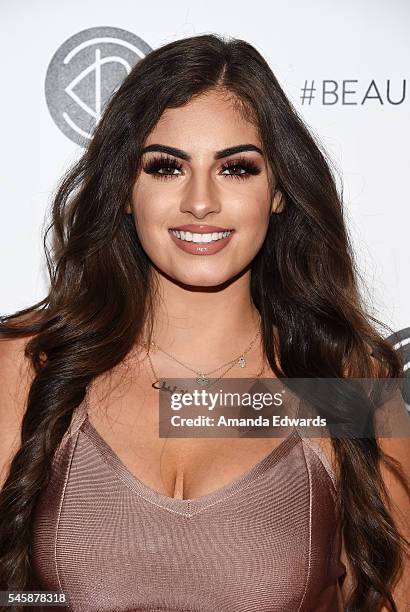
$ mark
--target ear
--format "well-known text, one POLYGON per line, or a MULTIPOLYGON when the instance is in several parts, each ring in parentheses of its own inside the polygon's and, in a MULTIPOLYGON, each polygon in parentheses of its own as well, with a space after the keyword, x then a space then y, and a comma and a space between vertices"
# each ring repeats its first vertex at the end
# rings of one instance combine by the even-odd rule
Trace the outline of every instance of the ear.
POLYGON ((283 192, 278 189, 275 191, 273 199, 272 198, 271 214, 275 213, 279 213, 283 212, 285 202, 285 198, 283 192))

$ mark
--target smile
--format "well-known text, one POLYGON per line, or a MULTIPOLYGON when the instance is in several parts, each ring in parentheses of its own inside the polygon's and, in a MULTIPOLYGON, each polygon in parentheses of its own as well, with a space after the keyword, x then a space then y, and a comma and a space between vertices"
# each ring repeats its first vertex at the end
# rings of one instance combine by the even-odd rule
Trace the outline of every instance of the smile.
POLYGON ((233 230, 228 230, 221 232, 196 233, 188 231, 168 229, 168 232, 175 245, 181 250, 192 255, 212 255, 224 249, 230 242, 235 231, 233 230))
POLYGON ((224 232, 200 233, 194 233, 187 231, 170 230, 178 239, 189 242, 200 243, 209 243, 217 241, 227 237, 232 233, 232 230, 228 230, 224 232))

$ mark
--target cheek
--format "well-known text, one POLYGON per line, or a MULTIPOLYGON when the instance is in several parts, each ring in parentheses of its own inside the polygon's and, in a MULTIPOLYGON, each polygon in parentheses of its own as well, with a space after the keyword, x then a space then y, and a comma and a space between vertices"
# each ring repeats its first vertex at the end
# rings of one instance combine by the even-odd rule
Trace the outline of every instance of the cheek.
POLYGON ((241 247, 247 259, 252 258, 257 254, 261 247, 265 239, 268 227, 267 224, 259 225, 255 226, 246 234, 246 238, 241 242, 241 247))
POLYGON ((259 199, 256 198, 250 199, 238 206, 237 223, 238 230, 242 232, 248 237, 255 239, 266 234, 269 222, 270 210, 270 204, 268 200, 259 196, 259 199))
POLYGON ((164 199, 156 192, 147 188, 143 185, 136 189, 134 187, 132 207, 137 231, 140 236, 152 236, 154 231, 162 227, 163 220, 165 212, 164 199))
POLYGON ((266 204, 261 203, 260 207, 256 209, 254 213, 247 216, 246 223, 242 223, 239 232, 243 235, 237 237, 240 238, 238 244, 243 253, 243 257, 250 259, 256 255, 262 246, 268 230, 270 210, 266 204))

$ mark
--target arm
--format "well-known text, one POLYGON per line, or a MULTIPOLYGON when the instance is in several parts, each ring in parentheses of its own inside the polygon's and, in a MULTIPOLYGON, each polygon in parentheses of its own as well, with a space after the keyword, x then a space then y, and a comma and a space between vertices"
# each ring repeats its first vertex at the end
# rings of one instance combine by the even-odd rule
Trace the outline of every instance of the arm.
MULTIPOLYGON (((397 529, 410 543, 410 498, 403 485, 389 468, 382 462, 381 467, 382 477, 389 495, 389 510, 395 523, 397 529)), ((398 461, 399 461, 407 479, 410 479, 410 438, 380 438, 379 443, 382 450, 398 461)), ((410 559, 409 554, 404 554, 404 565, 393 589, 392 593, 399 612, 405 612, 409 610, 410 602, 410 559)), ((389 612, 391 607, 383 606, 379 612, 389 612)))
POLYGON ((28 392, 34 373, 31 366, 31 362, 24 356, 24 349, 29 337, 16 339, 0 338, 0 490, 8 475, 10 464, 21 443, 20 433, 22 420, 25 412, 28 392))
MULTIPOLYGON (((380 449, 398 462, 406 478, 410 483, 410 420, 400 393, 398 393, 382 407, 380 414, 380 421, 382 425, 380 432, 390 430, 384 428, 390 419, 392 424, 390 429, 397 437, 377 437, 377 429, 378 425, 376 420, 376 438, 380 449), (398 437, 397 432, 402 432, 403 437, 398 437)), ((387 499, 384 500, 399 533, 410 542, 410 500, 408 491, 394 472, 385 462, 381 460, 380 465, 381 477, 387 492, 387 499)), ((399 612, 408 612, 410 599, 410 559, 409 554, 403 554, 403 566, 392 590, 392 594, 399 612)), ((346 567, 346 574, 342 589, 343 596, 346 602, 348 593, 352 590, 353 583, 352 578, 352 571, 346 553, 342 538, 342 545, 341 560, 346 567)), ((386 601, 376 612, 391 612, 390 606, 386 601)))

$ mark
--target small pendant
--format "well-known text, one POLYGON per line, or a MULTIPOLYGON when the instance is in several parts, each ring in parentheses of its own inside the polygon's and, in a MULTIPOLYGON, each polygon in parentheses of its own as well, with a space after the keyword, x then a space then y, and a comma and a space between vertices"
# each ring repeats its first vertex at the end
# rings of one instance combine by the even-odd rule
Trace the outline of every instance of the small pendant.
POLYGON ((244 356, 241 356, 239 359, 238 364, 239 362, 240 367, 244 368, 246 365, 246 360, 244 356))
POLYGON ((201 385, 206 386, 209 384, 209 379, 204 376, 206 375, 200 374, 200 376, 196 378, 196 382, 201 385))

